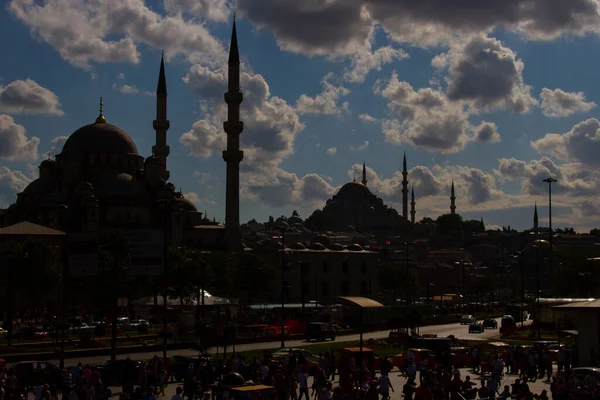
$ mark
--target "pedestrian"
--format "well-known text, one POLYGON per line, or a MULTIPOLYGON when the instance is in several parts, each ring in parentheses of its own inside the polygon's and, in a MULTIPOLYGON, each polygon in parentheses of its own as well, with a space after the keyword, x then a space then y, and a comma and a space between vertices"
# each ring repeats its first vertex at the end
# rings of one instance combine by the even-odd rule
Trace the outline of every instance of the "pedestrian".
POLYGON ((378 380, 379 388, 379 392, 380 392, 382 396, 382 400, 388 400, 389 398, 389 394, 390 388, 393 393, 394 389, 387 372, 383 372, 381 376, 380 376, 378 380))

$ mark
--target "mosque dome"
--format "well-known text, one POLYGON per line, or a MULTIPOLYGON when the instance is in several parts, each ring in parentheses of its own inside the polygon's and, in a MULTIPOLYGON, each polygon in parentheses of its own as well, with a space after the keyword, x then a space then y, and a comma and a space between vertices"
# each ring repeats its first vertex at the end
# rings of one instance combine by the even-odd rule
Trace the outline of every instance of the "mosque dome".
POLYGON ((83 155, 91 153, 126 154, 139 155, 136 145, 132 138, 124 131, 118 127, 107 123, 106 119, 102 113, 102 104, 101 102, 100 115, 93 124, 86 125, 75 131, 66 141, 61 152, 61 156, 66 156, 83 155))
POLYGON ((54 180, 47 177, 39 178, 34 180, 28 184, 25 188, 22 193, 30 195, 33 194, 45 194, 54 191, 56 184, 54 180))
POLYGON ((54 160, 50 159, 47 159, 41 162, 43 163, 40 164, 40 168, 52 168, 56 166, 56 162, 54 160))
POLYGON ((179 208, 184 211, 195 212, 197 212, 197 209, 195 205, 192 201, 188 199, 183 198, 177 200, 176 203, 179 208))
POLYGON ((107 171, 96 175, 90 178, 90 180, 96 192, 104 194, 117 195, 134 195, 143 194, 145 191, 143 184, 131 175, 126 173, 116 173, 107 171))
POLYGON ((365 195, 369 195, 370 193, 369 189, 364 184, 357 182, 353 181, 345 184, 341 187, 337 195, 343 197, 348 196, 365 195))

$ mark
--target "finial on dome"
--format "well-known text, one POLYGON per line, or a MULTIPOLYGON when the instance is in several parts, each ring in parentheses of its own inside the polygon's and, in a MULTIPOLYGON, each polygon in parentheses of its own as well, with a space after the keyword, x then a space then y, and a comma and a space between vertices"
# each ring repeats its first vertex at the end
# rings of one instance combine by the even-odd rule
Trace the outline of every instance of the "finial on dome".
POLYGON ((103 99, 104 98, 100 97, 100 101, 99 114, 98 118, 96 119, 96 123, 106 123, 106 119, 103 114, 103 99))

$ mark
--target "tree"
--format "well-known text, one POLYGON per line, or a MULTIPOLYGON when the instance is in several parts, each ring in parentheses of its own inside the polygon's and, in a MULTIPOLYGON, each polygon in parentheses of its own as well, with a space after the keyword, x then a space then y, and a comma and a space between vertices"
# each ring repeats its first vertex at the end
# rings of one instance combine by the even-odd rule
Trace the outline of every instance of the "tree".
POLYGON ((466 233, 481 233, 485 231, 485 228, 481 220, 478 220, 473 219, 469 220, 466 220, 462 222, 462 231, 466 233))
POLYGON ((39 238, 29 238, 24 241, 17 241, 11 242, 6 246, 7 250, 3 256, 7 260, 0 273, 1 278, 7 285, 8 268, 12 268, 13 276, 12 282, 16 293, 31 294, 23 298, 29 302, 31 306, 42 306, 45 302, 44 296, 49 292, 57 288, 61 278, 61 264, 59 261, 59 255, 54 248, 39 238))
POLYGON ((442 214, 437 218, 436 223, 437 229, 440 234, 446 234, 446 235, 458 233, 462 231, 463 220, 461 216, 457 214, 442 214))
POLYGON ((425 225, 431 225, 435 224, 435 222, 432 218, 428 217, 424 217, 419 223, 425 225))

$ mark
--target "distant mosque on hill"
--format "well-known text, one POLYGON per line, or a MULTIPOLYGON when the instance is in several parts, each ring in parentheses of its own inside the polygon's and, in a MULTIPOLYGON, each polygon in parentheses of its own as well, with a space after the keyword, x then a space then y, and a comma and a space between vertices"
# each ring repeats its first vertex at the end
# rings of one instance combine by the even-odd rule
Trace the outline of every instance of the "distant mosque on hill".
MULTIPOLYGON (((368 187, 366 164, 363 161, 362 178, 361 182, 354 180, 342 186, 336 195, 327 201, 325 207, 321 210, 317 210, 309 217, 310 225, 321 230, 334 230, 341 231, 354 230, 366 232, 388 231, 397 232, 407 232, 416 222, 416 205, 414 187, 410 191, 410 202, 409 198, 409 186, 406 154, 404 153, 402 175, 402 213, 400 214, 394 209, 385 204, 382 199, 371 192, 368 187)), ((452 182, 450 200, 450 213, 455 215, 456 211, 454 182, 452 182)))
MULTIPOLYGON (((144 158, 139 152, 133 139, 122 129, 108 122, 110 118, 105 115, 101 98, 99 114, 93 123, 83 126, 70 135, 59 154, 42 162, 39 166, 39 177, 33 181, 18 195, 15 203, 0 213, 0 223, 5 226, 27 221, 71 233, 100 232, 117 228, 122 229, 168 228, 171 243, 210 249, 227 249, 238 252, 243 246, 239 218, 239 165, 243 158, 239 137, 245 127, 240 119, 240 104, 244 101, 240 87, 240 61, 235 20, 234 18, 228 62, 228 87, 225 96, 228 112, 223 126, 227 137, 227 147, 222 153, 226 166, 226 192, 225 225, 211 221, 169 181, 170 175, 167 166, 170 149, 167 143, 167 133, 170 123, 167 117, 167 89, 164 56, 161 60, 156 96, 156 119, 152 122, 156 137, 151 156, 144 158)), ((411 191, 409 220, 409 194, 406 154, 403 161, 402 202, 402 214, 389 207, 368 189, 366 167, 363 162, 362 182, 353 181, 346 184, 330 199, 322 210, 316 210, 311 217, 343 231, 351 226, 364 231, 390 230, 403 232, 415 223, 415 193, 411 191)), ((452 184, 450 213, 455 213, 454 185, 452 184)))

